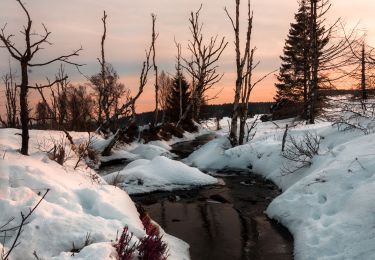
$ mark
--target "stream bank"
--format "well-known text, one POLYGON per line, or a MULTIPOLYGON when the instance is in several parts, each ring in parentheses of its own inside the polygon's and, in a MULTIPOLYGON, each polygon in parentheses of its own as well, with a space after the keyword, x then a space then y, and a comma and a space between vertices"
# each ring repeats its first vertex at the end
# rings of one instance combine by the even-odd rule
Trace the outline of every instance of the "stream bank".
MULTIPOLYGON (((156 192, 138 195, 131 195, 132 200, 146 209, 151 217, 169 234, 177 237, 189 243, 191 259, 204 260, 238 259, 255 260, 286 260, 293 259, 293 237, 284 227, 267 218, 264 212, 272 200, 281 193, 277 186, 271 182, 257 175, 247 172, 226 171, 210 173, 224 181, 225 185, 220 185, 197 188, 186 190, 178 190, 171 192, 156 192)), ((193 140, 174 144, 171 151, 182 159, 186 157, 201 146, 215 138, 215 134, 206 134, 193 140)), ((99 171, 104 175, 122 169, 127 162, 115 165, 108 165, 99 171)))

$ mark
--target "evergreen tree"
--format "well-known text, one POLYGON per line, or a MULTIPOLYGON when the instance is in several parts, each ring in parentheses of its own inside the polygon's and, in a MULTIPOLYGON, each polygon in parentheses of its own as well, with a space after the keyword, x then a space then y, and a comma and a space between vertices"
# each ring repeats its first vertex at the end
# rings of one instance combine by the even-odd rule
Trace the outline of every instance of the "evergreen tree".
MULTIPOLYGON (((304 102, 306 111, 306 106, 309 96, 309 86, 311 78, 312 47, 311 36, 311 29, 310 0, 301 0, 298 12, 295 15, 295 22, 291 24, 290 30, 286 40, 283 52, 283 56, 280 57, 282 61, 278 77, 278 82, 276 85, 277 93, 275 98, 276 102, 286 101, 291 102, 304 102)), ((318 47, 318 56, 321 56, 324 48, 329 43, 329 35, 325 35, 325 30, 324 25, 318 25, 317 31, 318 47)))
POLYGON ((281 56, 282 63, 278 77, 278 82, 276 85, 277 90, 276 99, 277 102, 286 101, 296 102, 301 101, 305 96, 306 88, 309 75, 305 72, 309 70, 308 58, 309 58, 309 20, 308 7, 305 1, 301 1, 299 9, 295 16, 295 22, 291 24, 288 36, 285 42, 283 57, 281 56))
POLYGON ((175 77, 173 78, 173 82, 172 87, 167 99, 167 116, 171 122, 178 122, 180 118, 179 112, 180 110, 180 81, 181 83, 182 103, 183 113, 184 113, 189 103, 191 94, 189 90, 189 84, 182 73, 177 73, 175 77))

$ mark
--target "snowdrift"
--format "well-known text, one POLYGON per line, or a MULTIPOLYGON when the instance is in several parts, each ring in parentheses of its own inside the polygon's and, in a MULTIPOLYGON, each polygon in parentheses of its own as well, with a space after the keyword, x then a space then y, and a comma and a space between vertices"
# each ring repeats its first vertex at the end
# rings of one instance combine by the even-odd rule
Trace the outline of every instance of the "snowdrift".
POLYGON ((124 188, 129 194, 144 193, 155 191, 170 191, 175 189, 179 189, 200 186, 217 184, 218 180, 206 174, 195 168, 190 167, 180 162, 172 160, 163 156, 158 156, 151 160, 142 159, 132 162, 121 171, 117 173, 117 172, 104 176, 105 180, 110 183, 116 177, 120 183, 120 187, 124 188))
MULTIPOLYGON (((64 133, 49 131, 31 131, 30 142, 30 156, 24 156, 18 153, 20 142, 19 130, 9 129, 0 129, 0 150, 2 155, 0 161, 0 227, 13 217, 15 218, 8 225, 12 227, 20 223, 20 212, 26 213, 36 204, 47 189, 50 191, 31 217, 30 221, 25 227, 19 240, 20 244, 12 253, 11 260, 21 260, 36 259, 33 255, 34 250, 41 259, 71 259, 73 244, 76 249, 83 246, 87 235, 90 235, 91 244, 75 255, 74 259, 115 259, 117 254, 111 245, 116 238, 117 232, 121 232, 124 226, 128 226, 130 231, 134 233, 134 242, 146 235, 134 204, 126 192, 118 188, 109 185, 94 172, 84 167, 78 167, 76 171, 72 169, 76 159, 74 153, 64 166, 62 166, 49 159, 46 154, 37 150, 38 143, 51 137, 58 138, 64 133)), ((169 246, 171 259, 188 259, 188 246, 185 242, 165 234, 163 238, 169 246)), ((0 243, 0 248, 4 246, 6 251, 15 238, 15 234, 10 232, 5 244, 0 243)), ((87 138, 86 134, 72 133, 73 139, 87 138)))

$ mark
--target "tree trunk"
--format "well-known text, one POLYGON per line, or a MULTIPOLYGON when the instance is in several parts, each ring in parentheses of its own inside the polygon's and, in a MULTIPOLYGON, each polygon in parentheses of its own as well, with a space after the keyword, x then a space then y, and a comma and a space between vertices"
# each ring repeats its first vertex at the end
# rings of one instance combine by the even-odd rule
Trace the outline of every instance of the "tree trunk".
POLYGON ((235 28, 235 41, 236 49, 235 47, 236 53, 236 59, 237 75, 235 93, 233 105, 233 111, 231 125, 230 140, 232 145, 235 146, 238 144, 237 134, 238 128, 237 124, 238 122, 240 103, 241 90, 242 86, 243 78, 242 72, 243 74, 243 67, 241 64, 240 43, 239 28, 239 16, 240 0, 236 0, 236 16, 235 21, 236 19, 234 30, 235 28))
POLYGON ((367 99, 366 82, 366 64, 365 49, 365 45, 363 45, 362 48, 362 52, 361 69, 361 85, 362 95, 362 99, 365 100, 367 99))
POLYGON ((319 63, 318 56, 317 33, 317 0, 312 0, 311 3, 311 11, 312 15, 311 19, 312 33, 312 49, 313 53, 312 62, 312 75, 309 106, 309 123, 314 125, 315 121, 316 103, 318 99, 317 94, 318 96, 318 73, 319 63))
POLYGON ((28 155, 29 137, 29 131, 28 127, 29 121, 29 114, 27 97, 28 95, 28 69, 27 62, 21 61, 21 70, 22 80, 20 88, 20 112, 22 131, 22 139, 21 154, 26 155, 28 155))
POLYGON ((244 143, 245 137, 245 130, 246 122, 248 115, 248 103, 244 104, 243 103, 242 112, 241 110, 240 125, 240 129, 238 141, 239 141, 239 145, 242 145, 244 143))

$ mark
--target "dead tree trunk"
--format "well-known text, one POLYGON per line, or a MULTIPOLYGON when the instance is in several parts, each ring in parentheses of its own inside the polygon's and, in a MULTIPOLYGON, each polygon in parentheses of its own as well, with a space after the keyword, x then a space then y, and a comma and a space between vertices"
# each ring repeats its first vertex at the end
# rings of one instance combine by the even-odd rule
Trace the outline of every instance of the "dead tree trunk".
POLYGON ((180 121, 183 116, 183 105, 182 86, 182 76, 181 57, 181 44, 179 43, 175 42, 177 49, 177 64, 176 66, 177 74, 179 77, 179 83, 178 81, 179 87, 179 119, 180 121))
POLYGON ((159 104, 159 94, 158 71, 158 67, 156 63, 156 50, 155 46, 156 40, 158 36, 155 32, 156 15, 154 14, 152 14, 152 45, 153 61, 152 59, 155 76, 155 106, 153 126, 156 126, 158 122, 159 104))
POLYGON ((21 154, 26 155, 28 155, 29 133, 29 128, 28 126, 29 122, 29 118, 28 99, 27 101, 28 93, 28 68, 27 61, 25 60, 21 60, 21 75, 22 79, 20 87, 20 118, 22 129, 22 139, 21 154))
POLYGON ((101 90, 98 94, 98 123, 101 124, 103 123, 102 113, 104 112, 106 117, 107 122, 109 118, 109 112, 105 111, 103 111, 103 107, 105 110, 106 96, 105 92, 106 92, 106 70, 105 49, 105 44, 107 28, 106 23, 107 15, 105 11, 104 10, 103 19, 102 17, 103 27, 103 33, 101 41, 101 60, 99 60, 99 62, 101 66, 101 85, 102 83, 101 90))
POLYGON ((362 45, 361 60, 361 83, 362 99, 365 100, 367 99, 366 80, 366 57, 365 48, 365 44, 362 45))

